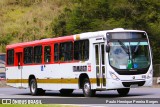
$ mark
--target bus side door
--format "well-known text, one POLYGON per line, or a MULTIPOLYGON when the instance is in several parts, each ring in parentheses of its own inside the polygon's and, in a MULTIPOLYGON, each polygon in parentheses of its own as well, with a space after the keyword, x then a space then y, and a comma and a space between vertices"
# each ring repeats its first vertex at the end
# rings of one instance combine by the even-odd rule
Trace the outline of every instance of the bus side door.
POLYGON ((105 62, 105 52, 104 43, 98 43, 94 44, 94 56, 96 67, 95 69, 96 73, 96 78, 97 88, 99 89, 106 88, 106 77, 105 62))
POLYGON ((16 84, 17 82, 16 87, 22 87, 22 61, 23 57, 22 59, 23 48, 15 48, 15 65, 17 66, 15 66, 17 70, 16 73, 17 77, 16 75, 17 79, 16 84))

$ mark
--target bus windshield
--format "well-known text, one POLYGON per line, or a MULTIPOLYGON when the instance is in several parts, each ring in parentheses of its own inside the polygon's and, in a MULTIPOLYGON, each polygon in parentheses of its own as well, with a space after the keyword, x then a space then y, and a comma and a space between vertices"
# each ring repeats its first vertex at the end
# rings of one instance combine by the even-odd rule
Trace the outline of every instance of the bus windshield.
POLYGON ((131 42, 124 42, 120 40, 117 41, 108 43, 110 44, 109 61, 111 66, 117 69, 140 69, 147 68, 150 64, 150 57, 148 43, 147 41, 131 42))

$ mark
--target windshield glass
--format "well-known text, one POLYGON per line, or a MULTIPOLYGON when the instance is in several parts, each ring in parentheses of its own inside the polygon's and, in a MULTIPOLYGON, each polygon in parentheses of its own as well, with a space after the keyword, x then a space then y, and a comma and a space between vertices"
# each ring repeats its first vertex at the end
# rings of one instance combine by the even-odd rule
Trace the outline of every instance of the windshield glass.
POLYGON ((146 42, 126 42, 118 41, 116 42, 111 42, 109 43, 110 45, 109 59, 110 65, 118 69, 139 69, 146 68, 150 65, 150 61, 148 44, 147 40, 146 42))

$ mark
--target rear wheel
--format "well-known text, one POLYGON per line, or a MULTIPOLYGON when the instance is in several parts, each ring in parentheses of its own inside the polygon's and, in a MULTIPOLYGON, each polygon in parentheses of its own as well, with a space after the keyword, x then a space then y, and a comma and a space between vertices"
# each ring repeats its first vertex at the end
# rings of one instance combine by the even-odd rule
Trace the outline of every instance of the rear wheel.
POLYGON ((37 84, 36 79, 31 79, 30 82, 30 89, 31 95, 35 96, 36 95, 44 95, 45 94, 45 90, 38 88, 37 89, 37 84))
POLYGON ((60 91, 61 95, 68 95, 73 94, 71 93, 75 90, 71 89, 61 89, 60 91))
POLYGON ((124 88, 122 89, 117 89, 117 93, 118 92, 120 96, 125 96, 129 93, 130 89, 131 88, 124 88))
POLYGON ((90 97, 94 96, 96 91, 95 90, 91 90, 91 85, 89 81, 89 79, 84 79, 83 86, 83 93, 85 97, 90 97))

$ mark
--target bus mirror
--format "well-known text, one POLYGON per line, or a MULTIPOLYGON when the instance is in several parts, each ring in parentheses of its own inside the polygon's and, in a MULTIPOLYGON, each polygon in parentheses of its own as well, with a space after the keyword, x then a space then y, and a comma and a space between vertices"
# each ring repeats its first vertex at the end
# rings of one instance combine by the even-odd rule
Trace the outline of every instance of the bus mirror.
POLYGON ((110 50, 110 46, 108 45, 106 45, 106 52, 109 52, 110 50))

